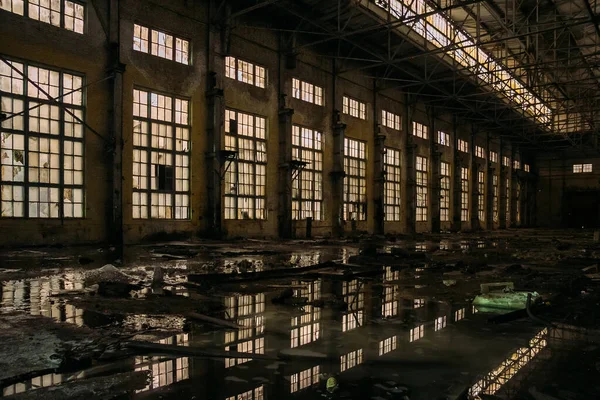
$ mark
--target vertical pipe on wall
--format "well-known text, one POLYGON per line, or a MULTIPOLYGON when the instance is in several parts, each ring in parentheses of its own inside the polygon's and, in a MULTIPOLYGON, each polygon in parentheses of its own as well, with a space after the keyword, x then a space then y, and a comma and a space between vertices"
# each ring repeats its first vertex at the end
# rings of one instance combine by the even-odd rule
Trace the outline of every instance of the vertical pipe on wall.
POLYGON ((112 202, 110 224, 110 242, 114 245, 117 250, 117 254, 122 258, 124 240, 123 221, 123 148, 124 144, 123 135, 123 74, 125 70, 125 65, 121 63, 120 56, 120 0, 111 0, 109 3, 109 29, 110 67, 113 71, 112 90, 112 108, 111 135, 110 137, 112 149, 112 202))
POLYGON ((377 80, 373 79, 373 118, 374 152, 374 171, 373 188, 374 210, 374 234, 384 234, 384 224, 385 214, 384 201, 385 179, 384 161, 385 153, 385 135, 380 133, 380 127, 378 120, 377 97, 378 97, 377 80))

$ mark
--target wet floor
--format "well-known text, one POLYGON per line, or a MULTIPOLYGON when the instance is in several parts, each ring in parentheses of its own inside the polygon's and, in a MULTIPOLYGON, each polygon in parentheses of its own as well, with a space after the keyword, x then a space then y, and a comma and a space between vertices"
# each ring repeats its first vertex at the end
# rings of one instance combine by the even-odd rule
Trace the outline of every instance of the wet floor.
MULTIPOLYGON (((179 247, 177 252, 165 247, 155 247, 152 251, 126 256, 121 271, 147 282, 153 266, 160 265, 166 270, 163 288, 170 297, 159 298, 156 309, 113 310, 111 302, 90 303, 86 296, 60 296, 66 292, 83 291, 86 286, 86 272, 105 260, 100 257, 88 266, 69 267, 69 261, 56 260, 57 264, 48 269, 36 256, 37 276, 3 280, 0 313, 42 316, 57 322, 94 330, 123 329, 139 335, 147 333, 153 343, 186 347, 213 354, 202 356, 148 353, 130 354, 66 371, 57 370, 6 384, 1 390, 2 397, 88 378, 135 371, 149 371, 150 381, 119 398, 246 400, 329 397, 355 399, 457 399, 487 393, 513 398, 526 371, 547 358, 548 345, 557 334, 555 329, 524 319, 497 325, 488 323, 489 314, 472 306, 470 295, 458 295, 444 286, 440 270, 430 262, 416 257, 400 266, 381 265, 353 271, 321 270, 267 280, 253 280, 235 284, 202 282, 201 274, 225 273, 231 276, 286 268, 305 267, 329 261, 350 264, 359 252, 358 244, 316 246, 300 251, 229 248, 179 247), (161 309, 160 303, 170 308, 174 299, 184 301, 188 308, 195 308, 207 298, 213 303, 211 316, 239 325, 240 329, 229 329, 197 321, 176 310, 180 302, 170 311, 161 309), (334 394, 327 393, 326 381, 334 377, 338 387, 334 394), (224 352, 248 353, 247 358, 230 358, 224 352), (196 252, 191 258, 185 251, 196 252), (189 275, 196 276, 190 284, 189 275)), ((413 254, 420 252, 448 252, 453 254, 507 248, 507 240, 476 239, 459 241, 447 240, 389 243, 377 250, 381 254, 394 254, 400 248, 413 254)), ((5 256, 3 279, 24 269, 17 254, 5 256)), ((131 294, 138 305, 153 295, 147 286, 131 294)))

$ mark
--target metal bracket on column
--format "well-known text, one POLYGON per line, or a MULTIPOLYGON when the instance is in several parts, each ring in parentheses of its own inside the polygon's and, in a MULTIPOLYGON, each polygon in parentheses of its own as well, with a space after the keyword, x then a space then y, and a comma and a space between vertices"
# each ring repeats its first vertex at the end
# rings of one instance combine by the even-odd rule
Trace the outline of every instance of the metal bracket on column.
POLYGON ((238 152, 229 150, 219 150, 218 154, 218 158, 220 165, 220 169, 219 176, 222 182, 227 172, 234 160, 238 159, 238 152))
POLYGON ((292 170, 292 182, 294 182, 299 176, 302 170, 306 168, 309 164, 310 163, 298 160, 293 160, 290 162, 290 166, 292 170))

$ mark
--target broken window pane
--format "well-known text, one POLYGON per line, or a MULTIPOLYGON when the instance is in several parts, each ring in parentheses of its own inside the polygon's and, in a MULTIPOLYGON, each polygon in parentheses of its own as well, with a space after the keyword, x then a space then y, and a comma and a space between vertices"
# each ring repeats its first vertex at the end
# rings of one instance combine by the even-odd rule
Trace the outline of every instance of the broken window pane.
POLYGON ((344 171, 345 173, 343 186, 344 190, 343 194, 344 198, 343 213, 343 217, 345 221, 358 220, 366 220, 367 207, 366 190, 366 143, 345 137, 344 142, 344 171))
POLYGON ((401 151, 385 147, 384 164, 385 179, 384 190, 385 221, 400 221, 401 209, 401 184, 400 161, 400 152, 401 151))
POLYGON ((133 96, 133 177, 132 217, 138 219, 154 218, 165 219, 188 219, 190 215, 189 186, 190 174, 189 151, 189 101, 144 90, 134 89, 133 96))
POLYGON ((445 162, 441 162, 440 165, 440 220, 443 222, 449 222, 450 198, 450 164, 445 162))
POLYGON ((469 182, 468 180, 469 176, 469 172, 468 168, 461 167, 461 221, 466 223, 469 219, 469 182))
POLYGON ((416 208, 416 222, 425 222, 428 218, 428 183, 427 168, 428 170, 427 158, 418 156, 416 158, 416 191, 417 195, 416 208))
POLYGON ((305 165, 299 167, 292 183, 292 216, 294 220, 306 219, 310 217, 317 221, 322 219, 322 211, 323 189, 322 185, 323 153, 322 136, 321 132, 307 128, 294 125, 292 132, 292 156, 294 160, 306 163, 305 165))
POLYGON ((226 109, 225 116, 226 121, 225 128, 225 149, 238 152, 237 159, 233 160, 229 166, 225 178, 225 219, 266 219, 266 206, 265 202, 266 190, 266 165, 267 161, 266 144, 266 120, 261 117, 226 109))
MULTIPOLYGON (((83 180, 83 126, 72 114, 82 120, 84 116, 83 101, 83 77, 75 74, 9 61, 10 65, 27 74, 29 78, 27 96, 23 97, 23 80, 5 62, 0 62, 0 89, 5 92, 0 102, 3 111, 14 114, 28 110, 28 133, 24 129, 24 115, 13 117, 3 123, 1 127, 12 131, 0 133, 0 162, 2 173, 3 190, 0 199, 2 203, 2 216, 9 217, 54 218, 83 218, 84 203, 83 180), (50 104, 36 100, 49 98, 35 86, 40 87, 56 100, 56 104, 50 104), (28 204, 25 204, 25 192, 28 197, 28 204), (7 185, 16 182, 16 186, 7 185), (61 184, 64 188, 61 192, 61 184)), ((42 7, 55 7, 51 3, 42 1, 38 5, 42 7)))
POLYGON ((81 4, 66 0, 65 0, 64 5, 64 27, 68 30, 78 33, 83 34, 84 28, 84 6, 81 4))

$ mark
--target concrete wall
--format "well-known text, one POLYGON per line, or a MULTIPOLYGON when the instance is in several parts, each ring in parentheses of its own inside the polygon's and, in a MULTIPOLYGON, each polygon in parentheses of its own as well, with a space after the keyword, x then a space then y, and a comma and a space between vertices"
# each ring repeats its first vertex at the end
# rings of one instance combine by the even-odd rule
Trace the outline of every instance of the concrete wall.
MULTIPOLYGON (((537 225, 543 227, 559 227, 567 225, 575 210, 568 208, 566 202, 567 196, 571 193, 586 193, 595 194, 600 192, 600 159, 593 157, 577 157, 567 154, 557 154, 553 156, 539 157, 536 162, 538 172, 536 200, 536 211, 537 225), (592 164, 592 173, 573 173, 573 164, 592 164)), ((596 216, 590 215, 590 222, 596 216)))
MULTIPOLYGON (((373 233, 379 231, 375 213, 381 183, 376 167, 380 149, 377 145, 377 135, 385 136, 384 146, 401 150, 405 193, 401 194, 403 204, 401 222, 384 222, 384 232, 396 233, 425 232, 435 230, 467 230, 507 226, 500 222, 490 226, 478 221, 475 204, 477 185, 470 184, 471 219, 460 222, 460 176, 458 162, 468 167, 475 178, 477 169, 488 170, 488 162, 456 151, 457 138, 467 140, 474 152, 474 144, 500 152, 500 140, 481 130, 473 136, 474 127, 467 121, 456 121, 451 114, 429 108, 418 99, 401 92, 385 82, 376 82, 361 71, 351 71, 352 64, 336 65, 333 60, 304 47, 298 56, 295 68, 287 68, 284 47, 290 39, 271 30, 236 26, 225 44, 221 39, 229 37, 209 23, 209 2, 170 1, 168 5, 134 0, 104 0, 86 4, 86 29, 83 35, 0 10, 0 55, 84 73, 88 83, 107 77, 111 70, 109 65, 112 54, 109 37, 112 30, 118 32, 119 61, 127 68, 122 75, 121 110, 113 110, 113 79, 86 88, 86 121, 102 138, 87 130, 85 134, 85 218, 68 220, 0 218, 0 228, 12 234, 3 236, 0 244, 10 245, 115 241, 109 228, 115 214, 113 203, 115 189, 111 174, 121 165, 110 156, 111 120, 117 114, 122 114, 122 185, 123 239, 127 244, 164 234, 209 235, 214 233, 208 214, 211 145, 209 131, 212 127, 209 114, 217 110, 217 134, 222 137, 223 112, 209 107, 207 96, 210 80, 208 71, 215 72, 216 88, 222 89, 224 107, 265 117, 267 121, 267 218, 263 220, 224 220, 221 209, 222 232, 227 236, 278 237, 278 215, 282 202, 279 178, 282 171, 280 142, 285 139, 279 118, 282 108, 293 109, 292 123, 323 131, 324 136, 323 199, 324 219, 312 223, 313 236, 333 235, 337 221, 332 210, 338 206, 332 193, 335 181, 331 174, 335 167, 333 127, 336 110, 341 114, 341 123, 346 124, 343 136, 367 142, 367 219, 356 223, 356 230, 373 233), (132 214, 133 88, 140 88, 189 99, 191 106, 191 212, 189 220, 133 219, 132 214), (184 65, 132 50, 134 22, 188 39, 191 44, 191 65, 184 65), (428 158, 429 212, 428 221, 415 223, 409 202, 414 185, 414 162, 416 154, 428 158), (267 87, 263 89, 224 77, 224 58, 227 54, 264 66, 267 70, 267 87), (439 222, 439 160, 451 163, 451 184, 450 221, 439 222), (324 106, 320 107, 292 98, 292 77, 324 87, 324 106), (367 120, 361 120, 341 113, 344 94, 367 103, 367 120), (382 108, 401 115, 403 122, 401 131, 379 126, 382 108), (412 119, 429 127, 430 139, 411 137, 412 119), (437 145, 437 129, 449 133, 452 147, 437 145)), ((292 235, 305 236, 307 221, 293 221, 292 235)), ((341 234, 351 233, 352 226, 349 221, 341 221, 341 234)), ((250 14, 245 22, 256 27, 264 23, 250 14)), ((505 140, 501 145, 509 152, 510 147, 505 140)), ((499 175, 500 165, 492 166, 499 175)), ((488 214, 493 204, 487 201, 488 214)), ((509 217, 509 225, 514 225, 514 218, 509 217)), ((510 167, 504 173, 511 177, 510 167)), ((501 182, 501 197, 505 193, 501 182)))

